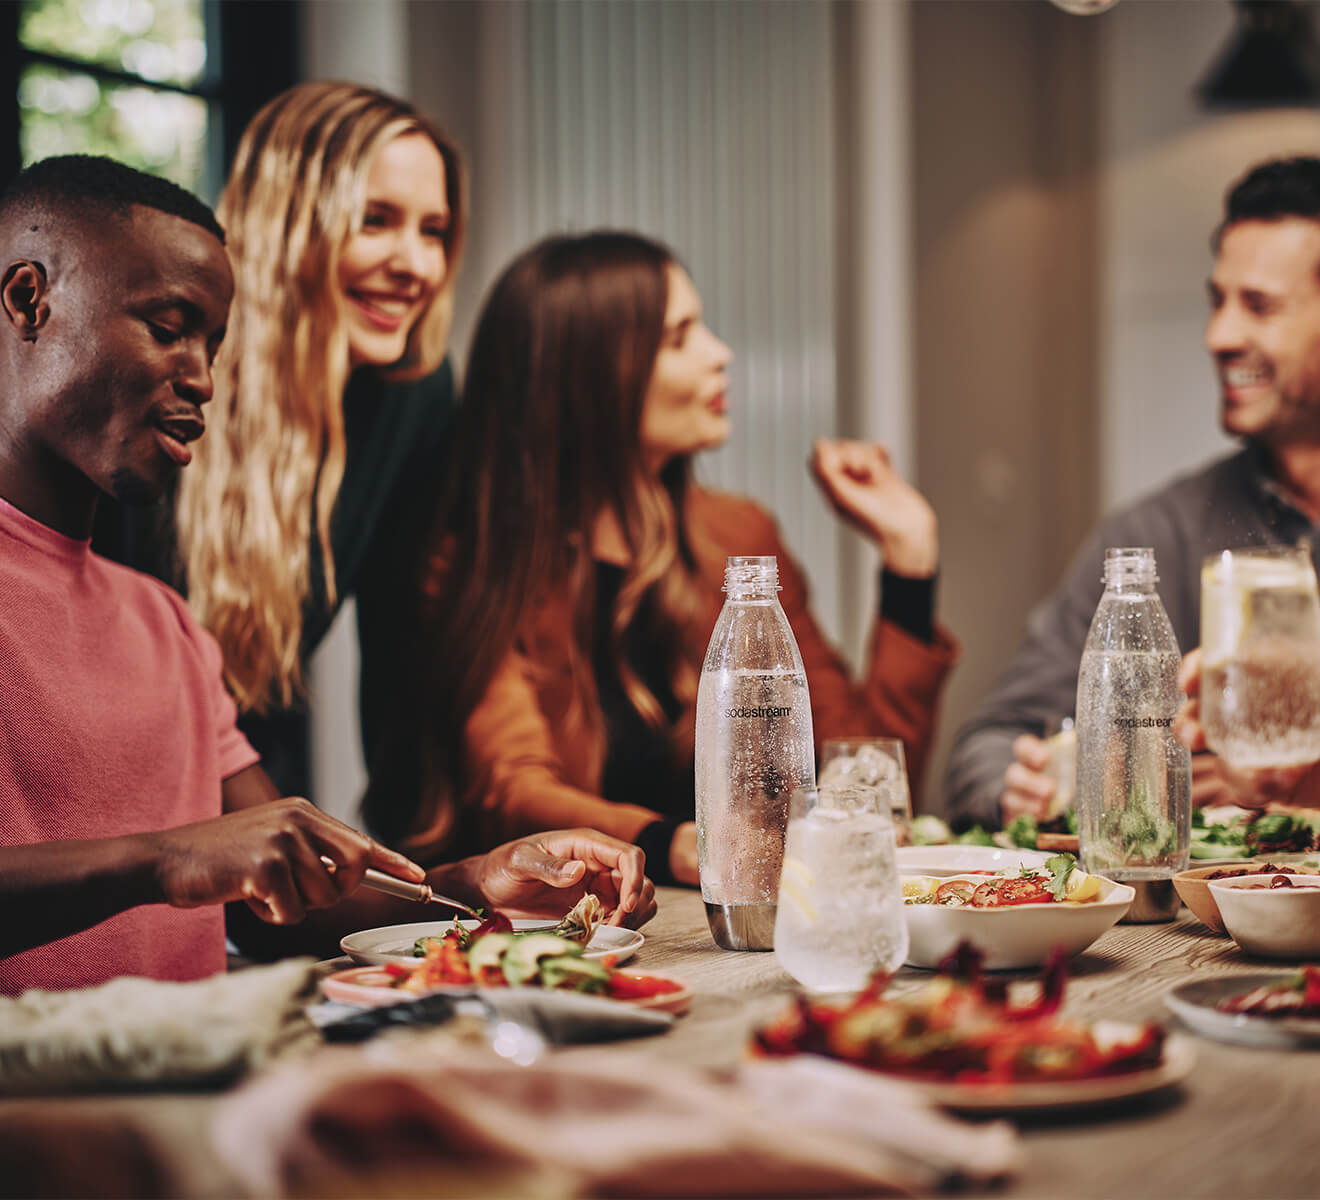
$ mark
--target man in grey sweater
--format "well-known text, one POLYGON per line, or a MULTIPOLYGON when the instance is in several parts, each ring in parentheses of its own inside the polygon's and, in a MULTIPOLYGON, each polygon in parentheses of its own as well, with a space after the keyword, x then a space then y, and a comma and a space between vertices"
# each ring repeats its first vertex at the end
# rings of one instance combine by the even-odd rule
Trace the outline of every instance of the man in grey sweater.
MULTIPOLYGON (((997 827, 1021 814, 1044 815, 1054 794, 1054 781, 1044 772, 1049 752, 1041 738, 1047 722, 1073 713, 1078 670, 1088 626, 1100 597, 1104 549, 1113 545, 1154 547, 1160 594, 1184 653, 1199 644, 1201 560, 1227 547, 1303 542, 1320 555, 1320 158, 1305 157, 1267 162, 1249 171, 1227 194, 1224 219, 1216 233, 1206 344, 1220 377, 1222 429, 1243 441, 1243 449, 1112 514, 1087 538, 1054 592, 1030 614, 1023 643, 997 682, 958 733, 946 778, 953 823, 997 827)), ((1193 803, 1232 798, 1213 754, 1193 759, 1193 803)), ((1310 776, 1299 787, 1299 800, 1316 781, 1310 776)))

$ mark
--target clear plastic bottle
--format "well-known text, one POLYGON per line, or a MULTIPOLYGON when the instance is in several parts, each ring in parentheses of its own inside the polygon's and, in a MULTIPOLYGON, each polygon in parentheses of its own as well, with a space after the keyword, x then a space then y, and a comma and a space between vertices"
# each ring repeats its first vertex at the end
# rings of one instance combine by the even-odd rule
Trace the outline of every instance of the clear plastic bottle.
POLYGON ((779 588, 775 557, 728 557, 725 576, 726 602, 710 639, 699 683, 695 735, 696 817, 701 888, 712 933, 718 946, 734 950, 771 950, 789 800, 793 789, 815 783, 813 730, 807 682, 797 644, 777 596, 779 588))
POLYGON ((1088 870, 1126 883, 1166 879, 1187 867, 1190 830, 1190 757, 1172 728, 1181 695, 1176 681, 1181 657, 1174 633, 1155 586, 1157 580, 1154 553, 1151 548, 1109 548, 1105 556, 1104 592, 1088 632, 1079 675, 1076 714, 1077 764, 1077 807, 1082 865, 1088 870))

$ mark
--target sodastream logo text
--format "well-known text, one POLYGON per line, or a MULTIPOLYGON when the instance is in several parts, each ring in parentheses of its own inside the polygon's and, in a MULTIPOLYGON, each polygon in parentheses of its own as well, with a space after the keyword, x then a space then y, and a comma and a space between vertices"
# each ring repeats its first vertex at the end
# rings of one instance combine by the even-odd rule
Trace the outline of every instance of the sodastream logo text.
POLYGON ((730 719, 753 718, 757 719, 787 717, 793 711, 791 706, 758 706, 754 707, 734 706, 725 710, 725 716, 730 719))
POLYGON ((1118 717, 1113 720, 1114 727, 1127 729, 1146 728, 1166 728, 1171 726, 1173 717, 1118 717))

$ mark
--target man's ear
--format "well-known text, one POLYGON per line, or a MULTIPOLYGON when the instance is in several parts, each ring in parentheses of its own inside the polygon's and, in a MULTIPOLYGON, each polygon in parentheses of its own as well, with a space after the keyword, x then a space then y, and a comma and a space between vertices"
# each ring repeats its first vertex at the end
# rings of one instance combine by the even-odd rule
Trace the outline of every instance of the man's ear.
POLYGON ((0 301, 5 317, 25 341, 36 341, 38 332, 45 324, 49 316, 48 292, 49 288, 46 271, 42 263, 32 260, 17 260, 7 267, 0 282, 0 301))

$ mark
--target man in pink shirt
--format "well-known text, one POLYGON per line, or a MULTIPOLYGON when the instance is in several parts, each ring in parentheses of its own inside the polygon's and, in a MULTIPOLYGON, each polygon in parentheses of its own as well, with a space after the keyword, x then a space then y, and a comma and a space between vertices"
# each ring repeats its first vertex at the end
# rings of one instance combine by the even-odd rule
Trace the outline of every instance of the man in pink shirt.
POLYGON ((372 893, 346 900, 370 865, 469 901, 557 916, 585 890, 596 891, 621 921, 638 924, 654 913, 654 893, 636 848, 587 830, 542 834, 430 872, 298 799, 281 799, 235 724, 235 707, 222 687, 219 648, 168 587, 92 554, 88 541, 99 494, 134 502, 155 500, 190 459, 189 443, 202 435, 214 356, 223 337, 234 282, 211 210, 181 189, 103 158, 49 159, 23 172, 0 199, 0 808, 0 992, 81 986, 126 973, 185 980, 224 969, 224 902, 242 901, 272 926, 301 922, 311 908, 321 910, 278 948, 325 950, 343 930, 412 918, 416 907, 372 893))

